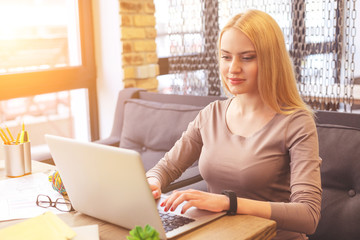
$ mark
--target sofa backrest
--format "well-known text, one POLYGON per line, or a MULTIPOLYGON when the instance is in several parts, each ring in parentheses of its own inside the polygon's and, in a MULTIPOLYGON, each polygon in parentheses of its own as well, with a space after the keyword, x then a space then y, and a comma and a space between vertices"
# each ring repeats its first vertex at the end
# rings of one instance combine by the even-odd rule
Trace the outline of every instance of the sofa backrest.
POLYGON ((186 129, 188 125, 196 116, 200 110, 210 103, 216 100, 225 99, 217 96, 200 96, 178 95, 163 94, 150 92, 145 91, 141 89, 125 89, 119 94, 118 105, 117 109, 121 110, 115 114, 119 117, 115 117, 113 131, 112 135, 118 135, 120 141, 119 146, 125 148, 134 149, 140 153, 144 163, 145 171, 154 166, 175 143, 186 129))
POLYGON ((127 88, 120 91, 118 97, 114 117, 112 130, 108 142, 106 140, 101 143, 105 144, 109 144, 113 145, 113 141, 118 141, 120 140, 123 127, 123 118, 124 114, 125 102, 130 99, 140 99, 148 101, 170 104, 170 103, 175 104, 188 105, 200 107, 204 107, 213 101, 226 98, 215 96, 198 96, 182 95, 164 94, 149 92, 143 89, 137 88, 127 88))
POLYGON ((319 154, 322 159, 321 172, 321 176, 323 192, 322 199, 321 218, 315 234, 308 237, 312 240, 330 240, 341 239, 354 240, 360 238, 360 155, 360 114, 356 114, 333 112, 324 112, 317 113, 317 128, 319 140, 319 154))
POLYGON ((136 150, 141 154, 145 169, 148 170, 156 164, 181 136, 186 129, 188 125, 196 116, 202 107, 190 105, 165 103, 156 102, 139 99, 131 99, 125 102, 123 125, 120 143, 120 147, 136 150))

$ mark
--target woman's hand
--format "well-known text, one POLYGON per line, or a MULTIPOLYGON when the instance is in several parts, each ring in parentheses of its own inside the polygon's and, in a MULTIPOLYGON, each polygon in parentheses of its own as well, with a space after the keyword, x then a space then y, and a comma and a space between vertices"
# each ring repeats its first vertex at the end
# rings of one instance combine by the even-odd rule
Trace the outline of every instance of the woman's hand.
POLYGON ((153 177, 151 177, 147 179, 151 190, 154 197, 154 199, 156 199, 160 198, 161 194, 161 185, 158 179, 153 177))
POLYGON ((190 190, 179 191, 175 191, 166 199, 161 204, 165 211, 174 211, 182 202, 186 201, 181 211, 182 214, 186 212, 190 207, 195 207, 199 209, 206 210, 214 212, 219 212, 223 211, 228 210, 230 205, 228 197, 224 195, 220 194, 216 194, 195 190, 188 189, 190 190))

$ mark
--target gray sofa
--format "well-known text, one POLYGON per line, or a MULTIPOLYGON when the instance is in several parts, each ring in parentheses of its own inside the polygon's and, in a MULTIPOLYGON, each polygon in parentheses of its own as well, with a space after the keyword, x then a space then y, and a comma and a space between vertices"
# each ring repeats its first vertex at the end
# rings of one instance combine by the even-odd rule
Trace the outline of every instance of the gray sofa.
MULTIPOLYGON (((317 111, 316 115, 319 140, 320 155, 323 160, 321 168, 323 193, 321 217, 317 230, 313 235, 309 236, 310 240, 355 239, 360 239, 360 193, 360 150, 359 146, 360 140, 360 114, 317 111)), ((210 97, 169 95, 147 92, 141 89, 128 88, 120 91, 117 104, 112 132, 108 138, 98 141, 99 143, 133 149, 141 153, 144 164, 146 170, 150 169, 174 144, 190 122, 204 106, 215 100, 224 98, 216 97, 210 97)), ((191 188, 206 190, 206 185, 201 177, 196 163, 187 170, 182 176, 162 191, 166 192, 180 188, 191 188)))

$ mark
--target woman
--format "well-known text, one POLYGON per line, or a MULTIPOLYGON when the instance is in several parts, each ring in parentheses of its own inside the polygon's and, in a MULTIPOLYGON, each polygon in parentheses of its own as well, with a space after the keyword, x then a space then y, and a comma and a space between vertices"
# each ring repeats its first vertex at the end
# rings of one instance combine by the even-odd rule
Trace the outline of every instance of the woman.
POLYGON ((320 166, 321 162, 318 151, 318 139, 312 112, 302 100, 298 92, 291 61, 286 49, 282 33, 276 22, 266 13, 256 10, 251 10, 233 17, 221 31, 218 46, 221 78, 226 91, 234 96, 226 100, 212 103, 202 110, 174 146, 155 167, 147 172, 148 181, 156 199, 161 195, 161 189, 180 176, 183 171, 198 159, 200 172, 208 187, 208 192, 193 190, 175 191, 161 204, 166 211, 173 211, 181 203, 185 201, 182 212, 193 206, 198 208, 216 212, 227 211, 231 214, 247 214, 275 220, 278 228, 276 239, 306 239, 306 235, 315 232, 320 216, 321 194, 320 166))

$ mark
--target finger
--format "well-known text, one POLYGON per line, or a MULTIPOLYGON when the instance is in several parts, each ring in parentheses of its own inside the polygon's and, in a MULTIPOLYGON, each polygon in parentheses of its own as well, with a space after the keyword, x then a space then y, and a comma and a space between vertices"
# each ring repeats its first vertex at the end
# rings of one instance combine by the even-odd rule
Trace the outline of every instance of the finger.
POLYGON ((189 209, 192 207, 195 207, 196 205, 196 201, 198 200, 192 200, 190 201, 189 201, 185 204, 184 205, 181 210, 181 214, 183 214, 189 209))
POLYGON ((188 191, 188 190, 180 192, 176 195, 176 198, 174 198, 170 208, 170 211, 175 211, 179 205, 180 205, 184 202, 188 201, 188 200, 192 199, 188 191))
POLYGON ((160 205, 161 207, 165 207, 171 195, 168 196, 164 199, 160 205))
POLYGON ((165 207, 167 201, 167 197, 164 201, 163 199, 163 203, 162 201, 160 205, 162 207, 165 207))
POLYGON ((150 186, 150 190, 153 192, 158 190, 158 187, 155 185, 148 185, 150 186))
POLYGON ((182 192, 174 191, 173 191, 171 195, 166 199, 165 200, 163 204, 162 204, 164 207, 164 211, 166 211, 170 210, 171 206, 172 206, 174 201, 178 198, 181 193, 182 192))
POLYGON ((194 198, 191 193, 187 192, 182 192, 173 202, 171 206, 171 211, 175 211, 177 207, 181 204, 186 201, 188 201, 194 198))
POLYGON ((157 189, 153 190, 152 192, 154 199, 158 199, 160 196, 161 195, 159 190, 157 189))
POLYGON ((152 192, 154 198, 156 199, 160 197, 161 193, 161 191, 157 185, 153 184, 149 184, 150 188, 150 189, 152 192))

